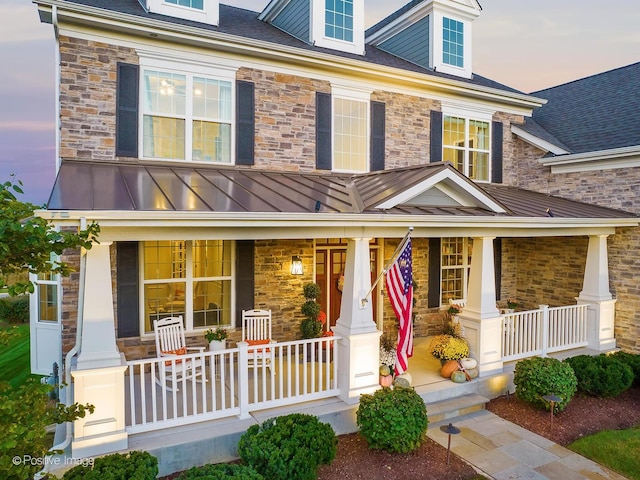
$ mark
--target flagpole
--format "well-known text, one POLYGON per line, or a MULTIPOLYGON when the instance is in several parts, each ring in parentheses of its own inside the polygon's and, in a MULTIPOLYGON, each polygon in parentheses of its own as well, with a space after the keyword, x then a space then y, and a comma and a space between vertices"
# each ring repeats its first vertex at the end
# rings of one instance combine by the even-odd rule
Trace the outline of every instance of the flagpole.
POLYGON ((387 272, 390 265, 392 265, 395 260, 397 255, 401 250, 404 246, 408 240, 414 228, 413 226, 410 226, 408 231, 401 241, 398 246, 393 253, 389 261, 378 276, 368 292, 361 300, 361 306, 363 309, 368 301, 369 296, 373 291, 382 277, 387 272))

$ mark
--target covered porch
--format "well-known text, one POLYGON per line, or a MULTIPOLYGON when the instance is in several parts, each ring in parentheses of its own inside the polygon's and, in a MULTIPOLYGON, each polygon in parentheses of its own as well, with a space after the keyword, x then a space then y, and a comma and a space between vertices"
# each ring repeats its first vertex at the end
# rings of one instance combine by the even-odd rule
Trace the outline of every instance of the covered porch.
MULTIPOLYGON (((44 212, 62 226, 78 225, 89 219, 101 223, 100 244, 83 254, 78 328, 80 341, 77 363, 72 370, 75 402, 96 404, 95 414, 75 422, 71 452, 77 458, 131 448, 130 436, 228 418, 239 424, 260 413, 317 401, 339 402, 351 413, 361 394, 378 389, 379 341, 383 326, 394 320, 383 313, 379 322, 374 321, 372 302, 364 301, 371 287, 371 238, 393 246, 410 228, 422 247, 414 249, 414 269, 422 278, 422 302, 416 310, 422 321, 441 312, 441 297, 431 298, 432 292, 440 292, 441 272, 431 259, 442 257, 436 240, 446 237, 473 238, 464 309, 460 315, 472 353, 480 366, 480 379, 463 387, 501 394, 509 383, 505 373, 514 355, 551 354, 549 332, 572 332, 561 340, 570 348, 588 347, 597 352, 614 348, 614 301, 608 286, 607 238, 620 226, 637 226, 637 219, 623 213, 505 187, 481 189, 445 163, 360 176, 273 174, 248 170, 233 174, 221 168, 189 172, 200 181, 228 178, 226 192, 241 187, 245 195, 259 196, 266 189, 274 192, 286 185, 293 200, 282 194, 264 211, 216 211, 212 207, 190 210, 187 204, 190 196, 197 205, 206 195, 201 185, 185 185, 185 173, 154 167, 154 172, 140 168, 138 185, 162 169, 160 198, 171 199, 172 208, 130 211, 86 209, 44 212), (265 249, 282 250, 281 256, 291 258, 297 251, 281 247, 286 242, 335 237, 346 240, 344 276, 338 320, 333 328, 335 338, 306 341, 278 338, 275 368, 248 370, 248 352, 241 347, 201 355, 201 383, 196 378, 171 391, 153 381, 161 360, 145 355, 130 359, 119 347, 117 333, 124 310, 114 299, 122 296, 121 284, 114 293, 114 243, 176 240, 192 241, 219 239, 237 242, 262 241, 265 249), (565 327, 555 327, 551 308, 541 307, 538 313, 501 316, 497 303, 503 293, 495 281, 506 273, 497 271, 495 239, 546 238, 588 238, 581 289, 575 292, 578 307, 561 316, 565 327), (313 343, 334 341, 333 358, 321 360, 301 354, 313 343), (556 216, 552 218, 543 212, 550 201, 556 216)), ((440 391, 449 399, 463 391, 437 375, 439 365, 423 355, 415 355, 409 368, 420 393, 440 391)), ((251 300, 269 308, 269 293, 257 282, 251 300)), ((60 210, 64 210, 64 193, 75 193, 60 186, 67 178, 64 164, 59 177, 60 210)), ((298 303, 277 306, 282 317, 300 308, 298 303)), ((314 279, 314 253, 306 258, 310 281, 314 279)), ((96 191, 91 200, 101 201, 96 191)), ((120 166, 104 165, 108 171, 120 166)), ((83 204, 73 197, 72 205, 83 204)))

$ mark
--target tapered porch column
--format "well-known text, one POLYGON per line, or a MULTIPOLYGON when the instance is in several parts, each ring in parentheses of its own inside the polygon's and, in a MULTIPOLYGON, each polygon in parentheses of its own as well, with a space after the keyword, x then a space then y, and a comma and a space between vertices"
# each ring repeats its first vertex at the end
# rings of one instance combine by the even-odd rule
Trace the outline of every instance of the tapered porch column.
POLYGON ((595 235, 589 237, 587 258, 583 282, 583 289, 577 299, 577 304, 588 304, 588 321, 587 331, 589 347, 599 351, 606 351, 616 347, 616 342, 614 336, 615 306, 616 301, 609 290, 609 272, 607 248, 607 235, 595 235))
POLYGON ((460 316, 470 348, 470 355, 477 360, 480 377, 503 371, 502 353, 502 319, 496 306, 495 275, 493 241, 495 237, 479 237, 473 239, 473 249, 466 304, 460 316))
POLYGON ((125 430, 125 415, 124 374, 127 367, 124 356, 118 350, 116 341, 109 247, 110 243, 105 242, 94 246, 86 252, 85 276, 82 315, 82 341, 76 366, 71 371, 74 381, 74 401, 81 404, 89 403, 95 406, 95 411, 74 422, 74 434, 72 444, 72 457, 77 458, 86 458, 127 448, 128 444, 127 434, 125 430))
POLYGON ((379 347, 379 339, 381 334, 373 320, 373 312, 370 297, 366 303, 361 301, 369 291, 371 287, 370 272, 369 238, 357 238, 348 240, 340 316, 333 329, 336 335, 340 335, 340 354, 338 376, 338 387, 340 391, 340 398, 347 403, 357 403, 361 394, 374 392, 378 387, 379 347))

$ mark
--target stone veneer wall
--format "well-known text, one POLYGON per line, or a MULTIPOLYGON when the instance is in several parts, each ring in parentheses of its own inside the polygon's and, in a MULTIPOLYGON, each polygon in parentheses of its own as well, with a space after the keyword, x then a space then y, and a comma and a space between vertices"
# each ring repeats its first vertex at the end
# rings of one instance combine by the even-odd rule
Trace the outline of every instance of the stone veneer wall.
MULTIPOLYGON (((640 214, 640 168, 605 169, 572 173, 552 174, 549 167, 542 166, 538 161, 543 155, 541 151, 519 139, 516 143, 516 155, 519 160, 517 175, 519 186, 548 194, 640 214)), ((620 228, 608 240, 610 287, 611 292, 617 300, 616 311, 615 334, 618 346, 629 352, 640 353, 640 290, 637 279, 637 273, 640 269, 640 257, 637 253, 640 248, 640 228, 620 228)))
POLYGON ((61 131, 60 156, 64 158, 70 158, 115 160, 115 122, 117 62, 124 62, 138 64, 138 58, 133 49, 80 39, 60 35, 60 109, 61 131))

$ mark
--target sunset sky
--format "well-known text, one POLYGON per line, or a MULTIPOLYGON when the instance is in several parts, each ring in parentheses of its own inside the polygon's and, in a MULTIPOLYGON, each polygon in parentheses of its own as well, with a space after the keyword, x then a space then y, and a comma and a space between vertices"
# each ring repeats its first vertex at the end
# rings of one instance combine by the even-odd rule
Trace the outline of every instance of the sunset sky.
MULTIPOLYGON (((531 92, 640 61, 640 3, 636 0, 610 0, 605 3, 593 0, 480 0, 484 12, 474 23, 473 72, 526 92, 531 92)), ((54 39, 51 25, 40 25, 35 5, 27 0, 2 0, 0 7, 0 64, 4 73, 0 91, 0 182, 5 182, 13 172, 25 185, 26 194, 22 199, 41 205, 47 201, 55 174, 54 97, 54 39)), ((370 26, 407 2, 394 0, 365 0, 366 26, 370 26)), ((220 0, 224 3, 258 11, 267 4, 269 0, 220 0)))

